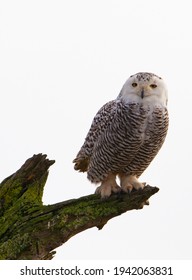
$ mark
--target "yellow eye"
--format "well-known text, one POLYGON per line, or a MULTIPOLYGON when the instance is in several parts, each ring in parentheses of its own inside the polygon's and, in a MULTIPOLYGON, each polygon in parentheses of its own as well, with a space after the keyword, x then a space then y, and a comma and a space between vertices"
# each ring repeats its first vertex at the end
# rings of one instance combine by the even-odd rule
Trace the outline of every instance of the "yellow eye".
POLYGON ((133 82, 135 83, 132 83, 132 86, 135 87, 137 86, 137 83, 133 82))
POLYGON ((156 88, 158 86, 155 84, 151 84, 150 87, 152 88, 156 88))

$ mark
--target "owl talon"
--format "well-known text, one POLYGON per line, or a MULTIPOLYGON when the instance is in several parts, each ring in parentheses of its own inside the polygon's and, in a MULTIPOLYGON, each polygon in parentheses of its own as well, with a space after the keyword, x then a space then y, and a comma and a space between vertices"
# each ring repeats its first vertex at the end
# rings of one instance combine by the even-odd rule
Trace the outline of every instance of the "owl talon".
POLYGON ((96 194, 100 195, 102 200, 105 200, 111 195, 110 192, 105 191, 107 192, 105 192, 101 187, 100 185, 99 187, 97 187, 96 191, 95 189, 95 194, 96 194))
POLYGON ((101 186, 97 187, 96 192, 95 190, 95 194, 100 194, 102 199, 105 199, 109 197, 109 195, 110 197, 112 193, 117 193, 121 192, 121 188, 118 185, 114 186, 108 185, 104 185, 102 184, 101 186))
POLYGON ((134 189, 139 190, 143 190, 143 189, 146 185, 145 181, 144 183, 139 183, 139 187, 138 188, 134 187, 134 189))
POLYGON ((122 191, 126 193, 131 193, 133 189, 133 186, 129 184, 127 185, 121 186, 122 191))
POLYGON ((115 175, 109 175, 96 190, 95 193, 96 194, 100 194, 102 199, 106 199, 107 198, 113 193, 117 193, 121 192, 121 189, 117 184, 115 180, 115 175))
POLYGON ((140 183, 136 177, 137 176, 130 175, 126 175, 123 174, 119 175, 120 179, 121 185, 122 190, 127 193, 129 192, 130 193, 133 189, 137 190, 141 190, 145 187, 146 183, 140 183))

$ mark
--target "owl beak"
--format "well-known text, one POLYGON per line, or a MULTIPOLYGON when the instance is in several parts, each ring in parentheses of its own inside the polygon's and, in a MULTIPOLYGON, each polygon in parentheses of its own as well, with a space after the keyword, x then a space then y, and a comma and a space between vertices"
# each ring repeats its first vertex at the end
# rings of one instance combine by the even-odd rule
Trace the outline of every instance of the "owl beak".
POLYGON ((143 100, 144 96, 144 89, 142 89, 141 93, 141 97, 143 100))

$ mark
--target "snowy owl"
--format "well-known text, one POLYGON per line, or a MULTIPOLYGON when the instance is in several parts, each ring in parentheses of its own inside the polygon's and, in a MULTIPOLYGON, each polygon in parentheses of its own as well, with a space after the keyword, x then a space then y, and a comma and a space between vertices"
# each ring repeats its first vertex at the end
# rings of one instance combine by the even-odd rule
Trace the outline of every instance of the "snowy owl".
POLYGON ((100 109, 94 118, 91 126, 84 143, 73 162, 75 163, 74 169, 83 172, 87 172, 87 178, 93 183, 101 183, 95 192, 100 194, 102 198, 107 198, 112 194, 120 191, 129 192, 133 189, 143 189, 146 183, 141 183, 138 179, 157 154, 163 143, 167 134, 169 118, 168 120, 167 100, 168 99, 166 86, 162 78, 154 74, 145 72, 141 72, 129 77, 116 99, 108 102, 100 109), (116 179, 117 175, 119 178, 120 186, 117 184, 116 179))

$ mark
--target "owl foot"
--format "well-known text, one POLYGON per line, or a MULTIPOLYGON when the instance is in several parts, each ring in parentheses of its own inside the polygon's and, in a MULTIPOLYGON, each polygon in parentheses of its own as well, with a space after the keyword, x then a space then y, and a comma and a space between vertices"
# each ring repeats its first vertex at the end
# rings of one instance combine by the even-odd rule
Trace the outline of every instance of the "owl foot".
POLYGON ((138 189, 143 189, 145 187, 146 183, 142 183, 137 180, 136 176, 130 175, 125 175, 123 174, 119 175, 120 179, 120 183, 121 187, 122 190, 127 193, 129 192, 130 193, 133 189, 140 190, 138 189))
POLYGON ((100 194, 102 199, 105 199, 109 197, 112 193, 116 193, 121 192, 121 188, 118 185, 115 180, 115 175, 111 174, 113 175, 108 175, 108 177, 104 180, 103 181, 100 186, 96 189, 95 193, 98 194, 100 194))

